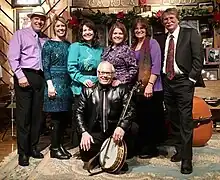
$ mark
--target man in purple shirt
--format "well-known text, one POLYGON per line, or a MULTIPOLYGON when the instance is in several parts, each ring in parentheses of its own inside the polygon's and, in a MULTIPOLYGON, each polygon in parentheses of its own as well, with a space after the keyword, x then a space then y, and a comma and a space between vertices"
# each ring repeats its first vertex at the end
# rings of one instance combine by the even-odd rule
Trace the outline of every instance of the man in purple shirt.
POLYGON ((46 39, 46 36, 41 33, 41 31, 45 24, 46 19, 46 15, 44 9, 39 6, 34 8, 32 13, 27 15, 31 20, 31 26, 27 28, 16 31, 13 36, 10 42, 9 48, 8 55, 9 62, 14 73, 14 83, 16 99, 16 112, 17 136, 18 152, 19 156, 18 161, 19 165, 24 166, 29 166, 29 157, 38 158, 43 158, 44 156, 37 149, 37 145, 39 140, 41 121, 42 123, 42 109, 44 86, 44 81, 42 68, 41 53, 42 46, 46 39))

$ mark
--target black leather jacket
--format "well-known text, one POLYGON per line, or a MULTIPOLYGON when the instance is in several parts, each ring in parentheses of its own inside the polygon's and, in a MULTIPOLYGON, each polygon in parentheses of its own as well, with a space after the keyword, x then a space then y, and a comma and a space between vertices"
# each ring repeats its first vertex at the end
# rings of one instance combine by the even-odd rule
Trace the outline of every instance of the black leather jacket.
MULTIPOLYGON (((99 83, 97 85, 91 88, 84 88, 81 93, 79 102, 78 107, 76 111, 76 116, 77 130, 79 134, 81 134, 86 131, 91 132, 94 126, 97 121, 101 123, 103 121, 101 117, 100 112, 101 104, 103 107, 102 99, 102 95, 101 91, 103 90, 99 83)), ((108 87, 106 91, 106 107, 107 107, 104 112, 106 113, 107 120, 108 124, 112 124, 116 127, 118 122, 119 122, 118 126, 122 128, 126 131, 130 128, 132 120, 134 119, 135 115, 134 105, 131 101, 130 103, 123 119, 121 117, 122 112, 125 105, 127 101, 129 94, 127 87, 124 85, 120 85, 116 87, 108 87)))

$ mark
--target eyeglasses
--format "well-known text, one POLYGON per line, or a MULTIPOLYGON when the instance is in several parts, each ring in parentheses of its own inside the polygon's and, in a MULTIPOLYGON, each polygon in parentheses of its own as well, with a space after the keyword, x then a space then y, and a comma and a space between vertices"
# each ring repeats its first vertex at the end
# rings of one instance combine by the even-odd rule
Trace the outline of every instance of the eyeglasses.
POLYGON ((114 73, 112 72, 107 72, 103 71, 99 71, 97 72, 101 75, 107 74, 106 75, 110 76, 114 73))

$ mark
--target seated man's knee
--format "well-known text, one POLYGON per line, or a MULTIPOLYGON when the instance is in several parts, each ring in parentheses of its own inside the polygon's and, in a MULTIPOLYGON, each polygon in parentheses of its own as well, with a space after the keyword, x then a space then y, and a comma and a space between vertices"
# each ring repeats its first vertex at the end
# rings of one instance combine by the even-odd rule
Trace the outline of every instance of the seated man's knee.
POLYGON ((130 129, 130 133, 133 135, 137 135, 139 130, 139 127, 137 123, 133 122, 132 123, 130 129))

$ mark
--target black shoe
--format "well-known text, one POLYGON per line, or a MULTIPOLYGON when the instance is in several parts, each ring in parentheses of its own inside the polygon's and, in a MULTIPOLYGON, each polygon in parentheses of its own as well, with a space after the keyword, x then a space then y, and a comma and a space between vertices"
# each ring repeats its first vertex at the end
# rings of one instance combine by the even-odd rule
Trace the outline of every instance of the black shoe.
POLYGON ((63 153, 64 154, 68 156, 70 159, 72 157, 71 153, 66 150, 63 145, 60 145, 60 148, 63 153))
POLYGON ((22 166, 28 166, 29 164, 29 156, 23 155, 19 155, 18 162, 19 165, 22 166))
POLYGON ((159 152, 157 151, 154 152, 146 154, 140 154, 138 157, 141 159, 148 159, 159 156, 159 152))
POLYGON ((75 157, 77 159, 81 159, 81 156, 80 151, 78 151, 72 155, 74 156, 72 157, 75 157))
POLYGON ((62 159, 60 160, 65 159, 70 159, 70 157, 63 153, 61 149, 58 148, 56 149, 51 148, 50 153, 50 157, 53 158, 62 159))
POLYGON ((36 149, 32 149, 31 154, 30 153, 31 157, 38 159, 40 159, 44 158, 44 155, 41 153, 36 149))
POLYGON ((89 162, 91 163, 84 161, 83 169, 86 170, 93 170, 99 168, 100 166, 98 158, 97 158, 93 161, 91 162, 93 163, 89 162))
POLYGON ((121 170, 121 171, 125 172, 129 170, 128 166, 129 165, 125 162, 121 170))
POLYGON ((181 154, 182 153, 178 152, 171 157, 171 162, 180 162, 181 160, 181 154))
POLYGON ((155 147, 157 146, 148 146, 147 148, 143 148, 142 152, 139 154, 139 158, 142 159, 148 159, 159 156, 159 152, 157 148, 155 147))
POLYGON ((190 160, 182 160, 181 165, 181 173, 184 174, 191 174, 193 172, 192 161, 190 160))
POLYGON ((88 170, 89 169, 88 166, 88 162, 84 162, 83 167, 84 170, 88 170))

